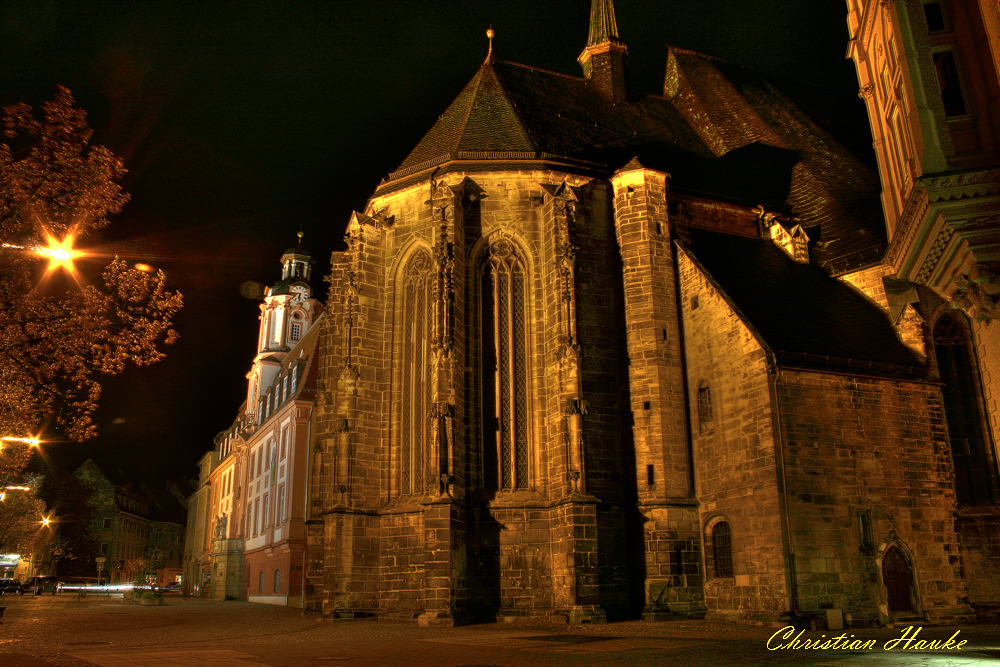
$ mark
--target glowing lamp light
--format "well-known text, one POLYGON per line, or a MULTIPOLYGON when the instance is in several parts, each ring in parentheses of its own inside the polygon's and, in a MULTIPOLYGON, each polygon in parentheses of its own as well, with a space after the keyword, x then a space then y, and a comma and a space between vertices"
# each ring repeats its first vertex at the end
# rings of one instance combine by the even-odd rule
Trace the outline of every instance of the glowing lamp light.
POLYGON ((0 436, 0 441, 22 442, 31 446, 39 446, 41 442, 38 438, 28 437, 0 436))

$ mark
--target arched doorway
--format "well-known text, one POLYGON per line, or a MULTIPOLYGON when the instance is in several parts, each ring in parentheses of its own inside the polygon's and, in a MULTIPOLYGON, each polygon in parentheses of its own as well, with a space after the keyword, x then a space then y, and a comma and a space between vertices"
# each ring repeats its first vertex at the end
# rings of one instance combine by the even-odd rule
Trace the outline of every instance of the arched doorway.
POLYGON ((888 604, 889 612, 914 612, 912 597, 912 575, 909 564, 898 548, 890 547, 884 554, 882 562, 882 573, 888 604))

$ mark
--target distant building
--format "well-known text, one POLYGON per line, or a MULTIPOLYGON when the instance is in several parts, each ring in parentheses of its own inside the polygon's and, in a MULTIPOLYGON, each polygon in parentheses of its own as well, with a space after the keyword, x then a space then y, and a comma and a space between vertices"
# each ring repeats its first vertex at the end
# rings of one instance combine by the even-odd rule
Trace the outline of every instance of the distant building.
POLYGON ((196 491, 187 498, 187 518, 184 545, 182 590, 185 595, 207 595, 210 589, 211 577, 211 559, 212 537, 210 530, 209 520, 211 509, 211 489, 209 482, 212 471, 218 463, 218 453, 210 450, 199 460, 199 476, 196 491))
MULTIPOLYGON (((852 9, 854 49, 875 127, 882 179, 812 114, 816 95, 683 48, 668 48, 663 90, 651 95, 629 87, 628 58, 610 0, 594 0, 580 78, 488 58, 436 123, 347 225, 347 250, 334 253, 329 304, 318 335, 319 376, 312 434, 316 457, 309 469, 307 607, 332 617, 418 617, 423 624, 554 616, 574 621, 702 615, 773 620, 789 612, 825 618, 828 608, 861 622, 969 620, 999 603, 996 381, 1000 329, 984 325, 997 314, 996 14, 989 2, 871 2, 852 9), (873 23, 896 37, 886 48, 868 41, 873 23), (925 32, 937 4, 946 18, 925 32)), ((244 536, 266 528, 276 458, 267 442, 249 452, 244 536)), ((265 555, 249 571, 251 596, 270 589, 265 555)))
POLYGON ((266 290, 261 308, 261 322, 257 350, 248 378, 247 397, 231 427, 216 437, 214 450, 201 459, 201 486, 188 502, 198 510, 189 514, 187 548, 189 570, 199 572, 201 593, 216 599, 232 598, 298 607, 302 605, 306 540, 306 490, 312 410, 316 388, 316 341, 322 306, 313 296, 309 283, 314 259, 299 246, 282 254, 282 280, 266 290))
MULTIPOLYGON (((89 491, 87 502, 91 507, 89 533, 97 546, 97 555, 105 557, 102 578, 112 583, 130 582, 141 576, 155 573, 157 584, 175 581, 181 574, 183 531, 186 511, 179 499, 169 492, 160 492, 127 480, 112 481, 112 476, 89 458, 74 472, 74 476, 89 491)), ((89 564, 84 565, 85 572, 90 569, 89 564)), ((96 575, 96 564, 92 566, 96 575)))

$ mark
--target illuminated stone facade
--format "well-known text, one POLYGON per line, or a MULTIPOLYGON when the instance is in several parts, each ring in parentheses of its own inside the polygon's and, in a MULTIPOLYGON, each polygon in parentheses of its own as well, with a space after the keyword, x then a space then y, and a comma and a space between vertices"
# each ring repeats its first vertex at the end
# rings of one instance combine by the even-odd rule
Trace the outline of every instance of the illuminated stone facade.
POLYGON ((831 608, 860 623, 906 618, 959 621, 972 618, 968 548, 956 527, 956 462, 950 449, 944 396, 923 340, 921 314, 883 261, 887 244, 877 176, 771 81, 702 55, 671 47, 662 94, 640 95, 626 84, 628 50, 618 36, 611 1, 594 0, 581 79, 487 58, 474 77, 408 157, 348 222, 345 251, 334 253, 327 310, 318 337, 319 370, 309 485, 306 608, 337 618, 376 616, 442 624, 546 616, 584 623, 640 615, 650 619, 703 615, 775 620, 789 612, 824 619, 831 608))
POLYGON ((1000 598, 1000 526, 996 445, 1000 438, 1000 329, 989 324, 1000 316, 1000 98, 997 3, 984 0, 935 0, 884 2, 849 0, 850 57, 854 60, 870 118, 882 182, 882 198, 890 244, 883 263, 891 290, 886 307, 891 317, 906 320, 921 333, 932 371, 948 384, 945 395, 950 445, 958 457, 958 524, 971 603, 982 611, 996 609, 1000 598))

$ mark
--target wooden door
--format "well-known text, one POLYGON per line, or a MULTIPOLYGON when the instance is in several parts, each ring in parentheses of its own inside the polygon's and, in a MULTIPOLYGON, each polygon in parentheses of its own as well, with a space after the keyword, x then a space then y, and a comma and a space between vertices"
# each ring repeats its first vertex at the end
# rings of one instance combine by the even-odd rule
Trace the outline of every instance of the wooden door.
POLYGON ((912 578, 909 565, 897 548, 893 547, 888 550, 883 558, 882 566, 883 580, 886 590, 889 611, 912 611, 913 607, 911 594, 912 584, 912 578))

